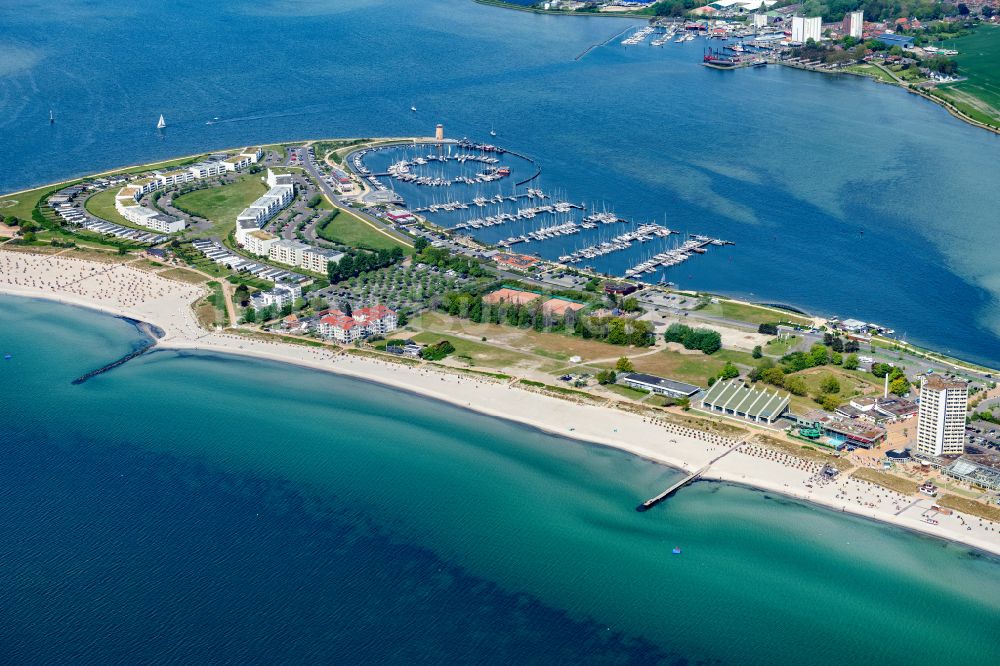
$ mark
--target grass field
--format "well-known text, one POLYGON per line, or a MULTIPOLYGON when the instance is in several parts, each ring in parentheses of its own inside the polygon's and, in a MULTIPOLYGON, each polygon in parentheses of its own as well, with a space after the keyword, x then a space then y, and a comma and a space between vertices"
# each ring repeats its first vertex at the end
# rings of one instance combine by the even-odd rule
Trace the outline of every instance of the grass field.
POLYGON ((865 64, 856 64, 845 67, 844 70, 864 75, 869 76, 879 81, 887 83, 894 83, 893 77, 877 66, 865 64))
POLYGON ((103 220, 131 228, 144 229, 127 220, 119 214, 115 207, 115 197, 119 190, 115 188, 109 188, 87 199, 85 203, 85 209, 93 215, 103 220))
POLYGON ((210 220, 213 224, 212 229, 191 235, 193 237, 218 235, 225 236, 235 225, 236 218, 247 206, 266 192, 267 188, 258 175, 246 174, 233 183, 194 191, 174 198, 173 205, 186 213, 210 220))
MULTIPOLYGON (((701 353, 689 354, 666 350, 649 355, 633 358, 632 362, 637 372, 646 373, 706 387, 708 378, 718 374, 728 361, 744 365, 751 365, 756 362, 749 353, 723 349, 709 357, 701 353)), ((613 367, 612 363, 607 367, 613 367)))
POLYGON ((12 215, 24 220, 30 220, 32 216, 32 211, 39 200, 48 194, 62 188, 62 186, 45 186, 16 195, 9 195, 4 197, 0 197, 0 216, 12 215))
POLYGON ((960 83, 939 87, 937 93, 954 103, 965 111, 968 106, 977 114, 969 113, 978 120, 995 125, 1000 124, 1000 27, 982 25, 970 35, 945 42, 941 46, 958 50, 960 54, 954 58, 959 63, 959 73, 969 80, 960 83))
POLYGON ((699 313, 753 324, 770 323, 785 321, 805 325, 812 323, 808 318, 795 315, 789 312, 728 301, 719 299, 717 302, 711 303, 697 309, 699 313))
POLYGON ((820 393, 820 384, 827 375, 833 375, 838 381, 840 385, 840 391, 834 394, 842 404, 848 402, 851 398, 859 395, 870 394, 880 391, 881 387, 877 380, 869 375, 870 379, 865 377, 864 373, 853 371, 848 371, 836 366, 828 365, 804 370, 790 375, 802 378, 808 388, 808 396, 791 396, 790 408, 793 412, 801 414, 809 410, 819 408, 819 404, 813 400, 812 396, 820 393))
POLYGON ((996 522, 1000 521, 1000 507, 993 505, 989 505, 970 499, 960 497, 950 494, 945 494, 940 497, 938 501, 940 505, 996 522))
POLYGON ((769 448, 787 453, 790 455, 822 464, 829 464, 841 471, 847 470, 851 466, 849 462, 841 458, 835 458, 824 450, 808 445, 793 442, 783 439, 762 434, 754 435, 753 441, 769 448))
POLYGON ((372 225, 351 213, 341 210, 337 210, 331 219, 316 227, 316 232, 319 237, 330 242, 338 243, 352 247, 371 249, 391 249, 395 247, 400 247, 408 254, 412 253, 412 248, 397 241, 376 229, 372 225))
POLYGON ((165 278, 192 284, 199 284, 206 281, 205 277, 195 272, 181 268, 175 268, 158 273, 160 276, 165 278))
POLYGON ((565 368, 571 356, 580 356, 584 363, 600 360, 607 360, 613 365, 614 361, 624 355, 641 353, 645 350, 612 345, 602 342, 574 337, 558 333, 540 332, 503 325, 487 324, 477 324, 438 312, 424 312, 410 322, 414 328, 436 332, 458 332, 478 338, 487 337, 487 343, 496 341, 510 348, 557 361, 564 361, 558 366, 565 368))
POLYGON ((220 283, 214 281, 206 283, 212 292, 198 301, 194 306, 195 316, 202 327, 210 329, 216 326, 224 327, 228 325, 228 315, 225 303, 225 297, 220 283))
POLYGON ((617 394, 629 399, 636 400, 642 400, 650 395, 648 392, 635 389, 626 386, 614 384, 605 385, 605 388, 617 394))
POLYGON ((548 366, 547 362, 530 355, 479 342, 475 342, 455 336, 429 331, 424 331, 413 336, 414 341, 424 344, 431 344, 447 339, 455 348, 455 352, 448 357, 471 366, 513 371, 517 368, 534 369, 540 366, 548 366))

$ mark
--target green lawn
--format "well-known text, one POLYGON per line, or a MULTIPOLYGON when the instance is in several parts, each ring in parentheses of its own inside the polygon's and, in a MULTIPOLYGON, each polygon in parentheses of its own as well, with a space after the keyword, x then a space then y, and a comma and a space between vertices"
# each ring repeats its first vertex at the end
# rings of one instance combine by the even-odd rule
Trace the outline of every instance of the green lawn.
POLYGON ((953 40, 948 40, 937 46, 958 50, 960 54, 954 58, 959 63, 959 73, 969 80, 957 84, 939 87, 939 92, 949 99, 974 108, 984 116, 992 119, 992 125, 1000 124, 1000 27, 981 25, 972 34, 953 40))
POLYGON ((869 76, 879 81, 887 83, 894 83, 894 79, 890 75, 880 68, 876 66, 867 64, 857 64, 846 66, 843 70, 869 76))
POLYGON ((707 304, 697 309, 699 313, 753 324, 770 323, 785 321, 801 324, 807 324, 811 323, 809 319, 785 311, 745 304, 720 299, 716 302, 707 304))
POLYGON ((808 396, 791 396, 791 410, 800 414, 811 409, 816 409, 821 406, 811 397, 820 393, 820 384, 827 375, 832 375, 837 379, 840 386, 839 392, 835 394, 841 404, 848 402, 851 398, 859 395, 877 393, 880 388, 879 380, 868 374, 857 371, 851 371, 832 365, 828 365, 808 369, 789 375, 803 378, 808 390, 808 396))
POLYGON ((317 226, 316 231, 319 237, 328 241, 354 247, 378 250, 399 247, 407 254, 412 254, 412 248, 394 239, 378 230, 370 224, 353 214, 342 210, 337 210, 329 221, 317 226))
POLYGON ((127 220, 119 214, 115 207, 115 197, 119 190, 118 188, 110 188, 88 198, 85 203, 86 210, 95 216, 107 221, 131 228, 142 229, 142 228, 127 220))
POLYGON ((32 217, 32 211, 39 200, 48 194, 62 188, 62 186, 44 186, 16 195, 9 195, 4 197, 0 197, 0 216, 12 215, 24 220, 30 220, 32 217))
POLYGON ((769 341, 763 348, 763 352, 766 354, 780 357, 786 355, 790 350, 798 341, 797 336, 790 336, 783 338, 776 337, 769 341))
POLYGON ((635 389, 626 386, 614 384, 607 384, 605 388, 626 398, 637 400, 642 400, 650 395, 648 392, 635 389))
POLYGON ((267 187, 258 174, 245 174, 233 183, 194 191, 174 198, 173 205, 184 212, 210 220, 213 224, 213 228, 190 237, 221 235, 225 237, 235 226, 236 218, 247 206, 266 192, 267 187))

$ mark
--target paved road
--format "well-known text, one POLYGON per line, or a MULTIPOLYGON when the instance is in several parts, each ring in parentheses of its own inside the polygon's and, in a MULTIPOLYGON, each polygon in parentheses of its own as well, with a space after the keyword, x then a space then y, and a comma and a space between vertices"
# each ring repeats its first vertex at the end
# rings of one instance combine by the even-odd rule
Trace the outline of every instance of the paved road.
MULTIPOLYGON (((315 157, 306 155, 306 149, 299 149, 300 163, 316 182, 321 190, 334 205, 345 210, 350 208, 339 196, 335 190, 324 180, 315 163, 315 157)), ((363 211, 355 209, 350 209, 351 213, 369 222, 378 229, 409 246, 413 244, 412 238, 396 230, 381 220, 363 211)))

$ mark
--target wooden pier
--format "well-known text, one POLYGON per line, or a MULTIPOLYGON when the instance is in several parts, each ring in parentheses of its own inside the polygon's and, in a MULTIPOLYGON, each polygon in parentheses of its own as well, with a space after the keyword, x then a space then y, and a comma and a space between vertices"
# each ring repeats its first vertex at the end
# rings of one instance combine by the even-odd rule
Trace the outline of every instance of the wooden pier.
POLYGON ((643 502, 635 508, 639 512, 644 512, 666 499, 683 487, 695 481, 703 475, 711 466, 730 453, 739 449, 742 445, 744 441, 740 441, 732 447, 713 459, 697 470, 669 487, 665 490, 657 495, 643 502))

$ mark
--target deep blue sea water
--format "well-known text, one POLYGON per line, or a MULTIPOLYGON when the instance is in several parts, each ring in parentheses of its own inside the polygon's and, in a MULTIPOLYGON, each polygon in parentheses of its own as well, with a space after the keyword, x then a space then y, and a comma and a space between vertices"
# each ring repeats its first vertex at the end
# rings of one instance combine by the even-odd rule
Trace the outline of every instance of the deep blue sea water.
POLYGON ((751 490, 698 482, 648 513, 634 512, 636 502, 671 483, 678 473, 623 453, 559 438, 383 387, 285 365, 212 354, 156 351, 77 386, 71 379, 119 355, 141 340, 130 323, 94 312, 40 301, 0 297, 0 351, 13 357, 0 363, 4 408, 0 445, 0 664, 538 663, 693 664, 992 663, 1000 652, 1000 561, 942 542, 751 490))
POLYGON ((235 0, 231 2, 47 2, 0 3, 0 192, 103 169, 226 146, 316 137, 429 134, 442 121, 449 136, 485 139, 494 125, 504 146, 535 156, 543 167, 543 188, 612 208, 627 218, 664 220, 671 228, 731 239, 738 246, 691 260, 668 274, 679 285, 886 323, 908 339, 973 360, 1000 362, 1000 275, 993 245, 1000 211, 1000 138, 964 124, 929 102, 870 81, 777 68, 722 72, 699 67, 702 42, 624 48, 616 40, 576 61, 578 54, 629 26, 630 20, 536 15, 478 5, 468 0, 235 0), (162 138, 153 129, 160 112, 170 125, 162 138), (50 107, 57 115, 55 126, 47 124, 50 107))

